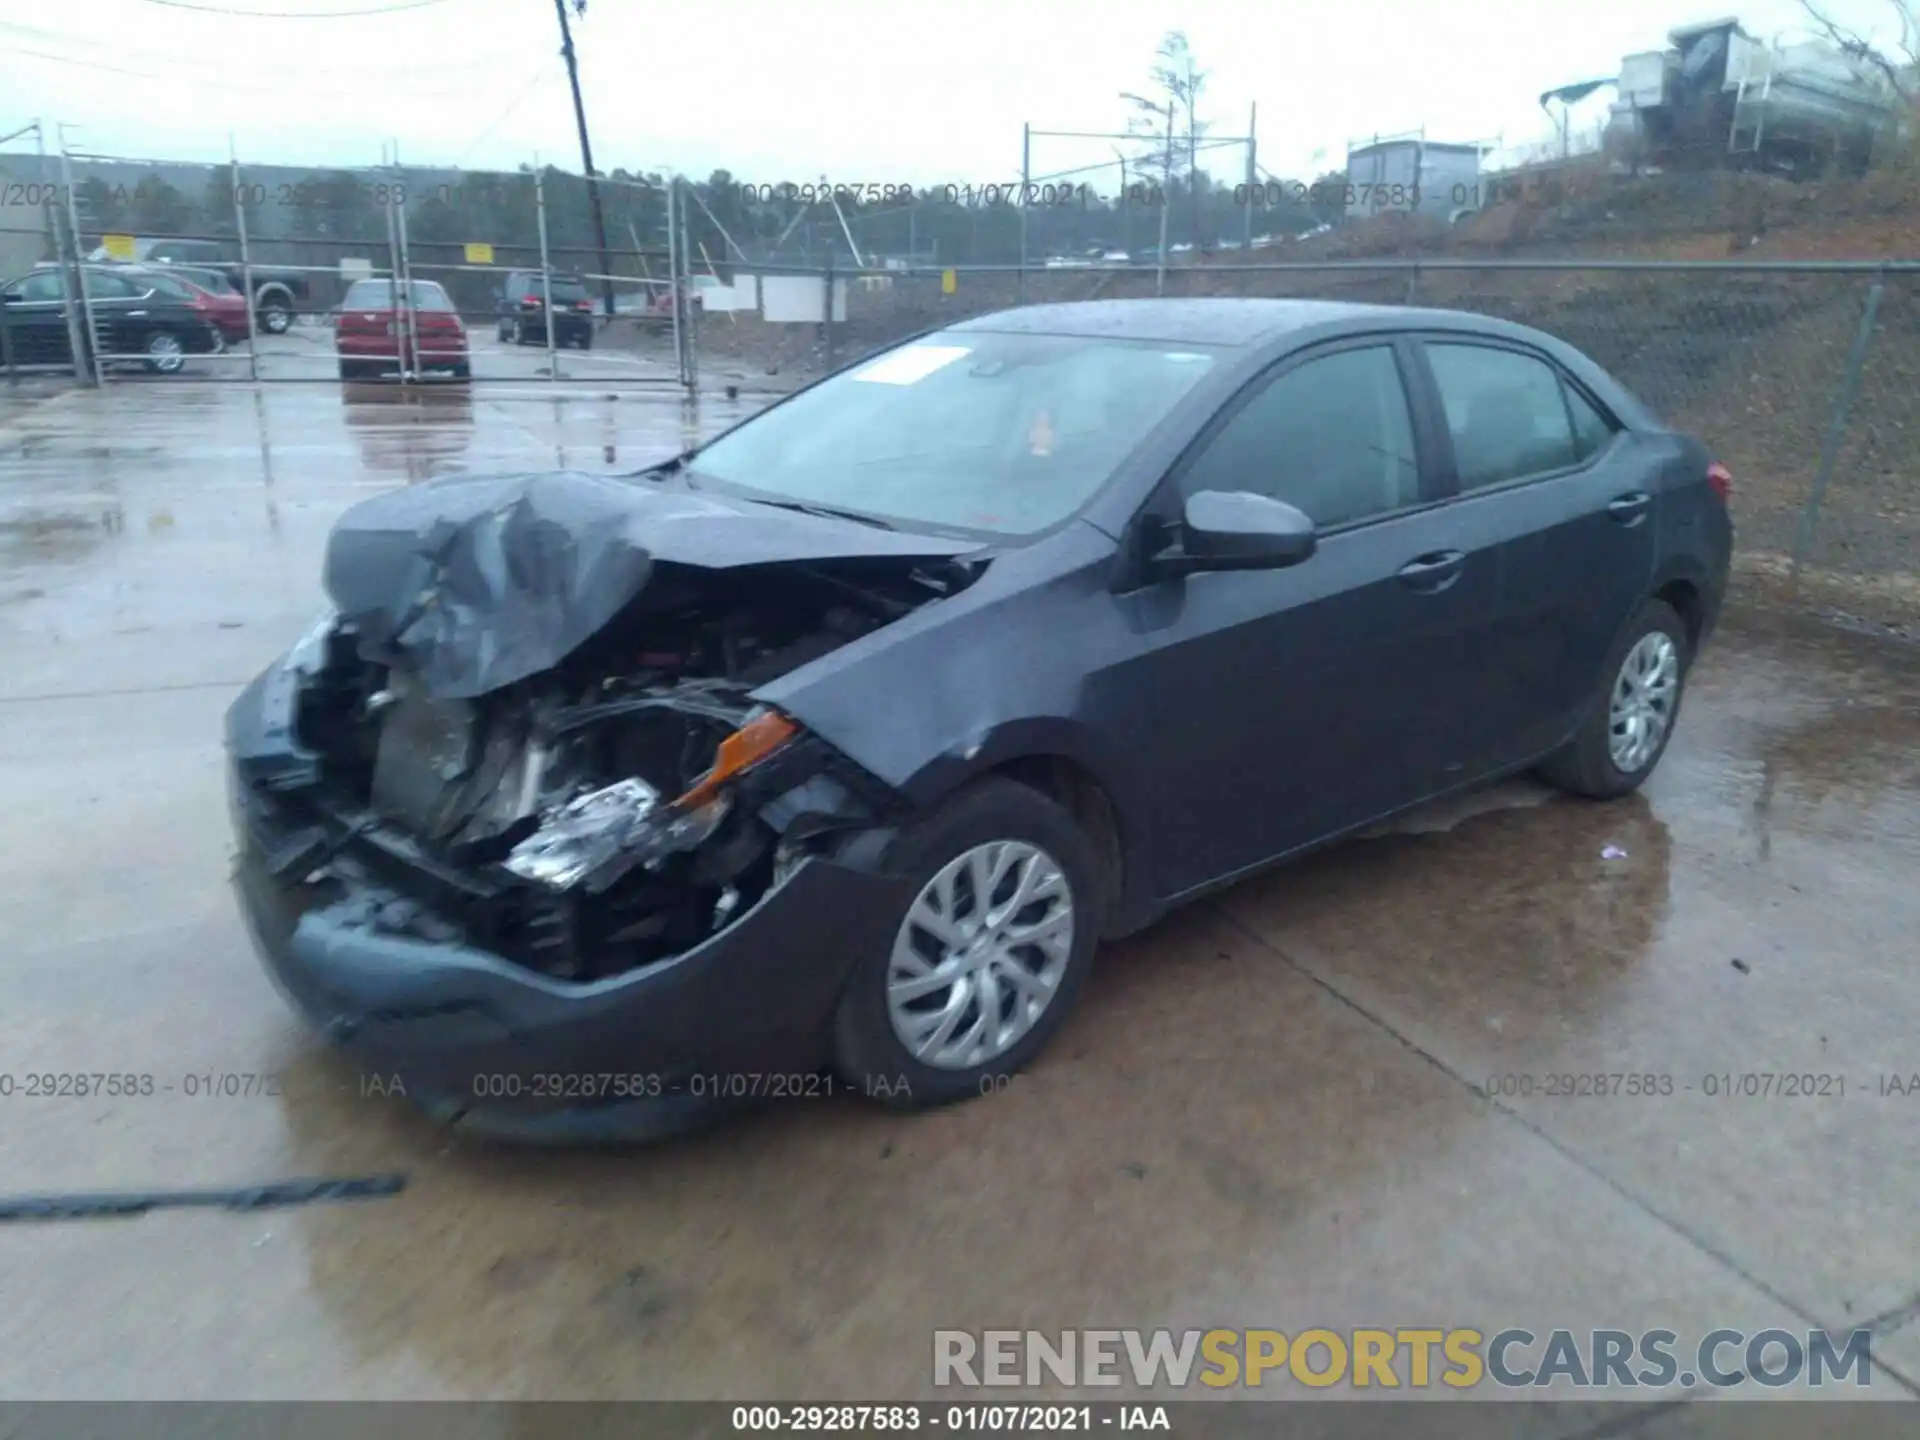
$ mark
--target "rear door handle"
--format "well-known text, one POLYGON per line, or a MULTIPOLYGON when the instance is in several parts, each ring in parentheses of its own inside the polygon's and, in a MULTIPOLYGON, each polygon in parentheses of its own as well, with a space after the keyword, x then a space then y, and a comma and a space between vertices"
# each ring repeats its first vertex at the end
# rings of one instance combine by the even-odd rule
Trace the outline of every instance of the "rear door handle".
POLYGON ((1615 498, 1607 506, 1607 514, 1617 522, 1627 525, 1638 523, 1645 515, 1650 507, 1651 498, 1646 492, 1631 492, 1615 498))
POLYGON ((1434 593, 1447 587, 1457 579, 1463 568, 1465 557, 1464 552, 1449 550, 1427 553, 1402 566, 1397 573, 1404 584, 1423 593, 1434 593))

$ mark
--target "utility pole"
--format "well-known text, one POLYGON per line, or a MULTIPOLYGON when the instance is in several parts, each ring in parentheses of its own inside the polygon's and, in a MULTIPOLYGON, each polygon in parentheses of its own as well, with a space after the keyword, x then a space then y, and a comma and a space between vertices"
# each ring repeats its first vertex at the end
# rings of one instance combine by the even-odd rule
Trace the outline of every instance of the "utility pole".
MULTIPOLYGON (((614 295, 605 221, 599 184, 591 152, 589 136, 578 75, 576 58, 567 11, 568 0, 554 0, 563 42, 563 54, 568 72, 592 218, 598 247, 599 265, 607 315, 610 321, 614 313, 614 295)), ((573 0, 580 12, 584 12, 585 0, 573 0)))

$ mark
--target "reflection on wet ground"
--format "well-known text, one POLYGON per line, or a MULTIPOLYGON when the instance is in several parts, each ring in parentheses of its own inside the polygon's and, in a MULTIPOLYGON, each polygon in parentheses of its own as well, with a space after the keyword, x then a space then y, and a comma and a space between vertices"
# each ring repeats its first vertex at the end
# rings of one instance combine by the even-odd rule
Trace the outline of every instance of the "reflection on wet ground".
POLYGON ((398 1199, 256 1216, 172 1214, 116 1223, 0 1229, 0 1394, 58 1396, 897 1396, 927 1393, 933 1327, 1441 1325, 1711 1329, 1875 1323, 1881 1374, 1920 1376, 1911 1193, 1920 1162, 1916 1100, 1880 1093, 1879 1077, 1919 1070, 1920 664, 1909 650, 1800 623, 1736 613, 1699 668, 1669 759, 1643 795, 1610 806, 1575 803, 1516 780, 1245 884, 1104 952, 1080 1010, 1036 1069, 988 1102, 907 1118, 843 1097, 786 1104, 716 1132, 636 1154, 521 1154, 453 1142, 314 1045, 259 974, 227 896, 219 717, 234 688, 302 629, 318 599, 318 552, 333 516, 361 495, 460 469, 637 468, 745 412, 579 396, 343 395, 320 386, 73 396, 0 427, 0 908, 11 943, 0 976, 7 1073, 120 1070, 176 1084, 147 1098, 6 1100, 0 1154, 12 1190, 196 1184, 405 1168, 413 1183, 398 1199), (1795 1072, 1844 1078, 1844 1097, 1732 1098, 1708 1077, 1795 1072), (271 1075, 275 1094, 186 1096, 186 1075, 271 1075))

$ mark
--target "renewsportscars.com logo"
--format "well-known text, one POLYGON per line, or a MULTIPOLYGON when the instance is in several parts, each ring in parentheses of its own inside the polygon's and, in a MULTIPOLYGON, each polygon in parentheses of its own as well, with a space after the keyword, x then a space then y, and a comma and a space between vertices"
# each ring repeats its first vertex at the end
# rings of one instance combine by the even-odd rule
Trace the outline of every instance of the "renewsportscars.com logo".
POLYGON ((1136 1389, 1327 1387, 1466 1390, 1489 1385, 1510 1390, 1568 1386, 1581 1390, 1731 1388, 1746 1386, 1868 1387, 1871 1383, 1870 1331, 1861 1328, 1839 1335, 1819 1330, 1714 1330, 1688 1346, 1671 1330, 1554 1330, 1543 1335, 1519 1327, 1494 1332, 1461 1328, 1312 1328, 1292 1334, 1266 1329, 1187 1331, 1125 1329, 936 1331, 933 1338, 933 1384, 939 1388, 1026 1387, 1116 1387, 1131 1383, 1136 1389))

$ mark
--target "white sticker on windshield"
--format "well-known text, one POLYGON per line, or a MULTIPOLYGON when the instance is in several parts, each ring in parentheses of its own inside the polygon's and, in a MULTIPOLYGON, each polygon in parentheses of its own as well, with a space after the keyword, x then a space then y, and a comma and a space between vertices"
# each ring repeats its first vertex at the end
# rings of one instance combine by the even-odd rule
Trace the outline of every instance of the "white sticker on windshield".
POLYGON ((970 352, 969 347, 937 345, 918 345, 906 347, 882 357, 854 373, 851 378, 868 382, 898 385, 913 384, 970 352))

